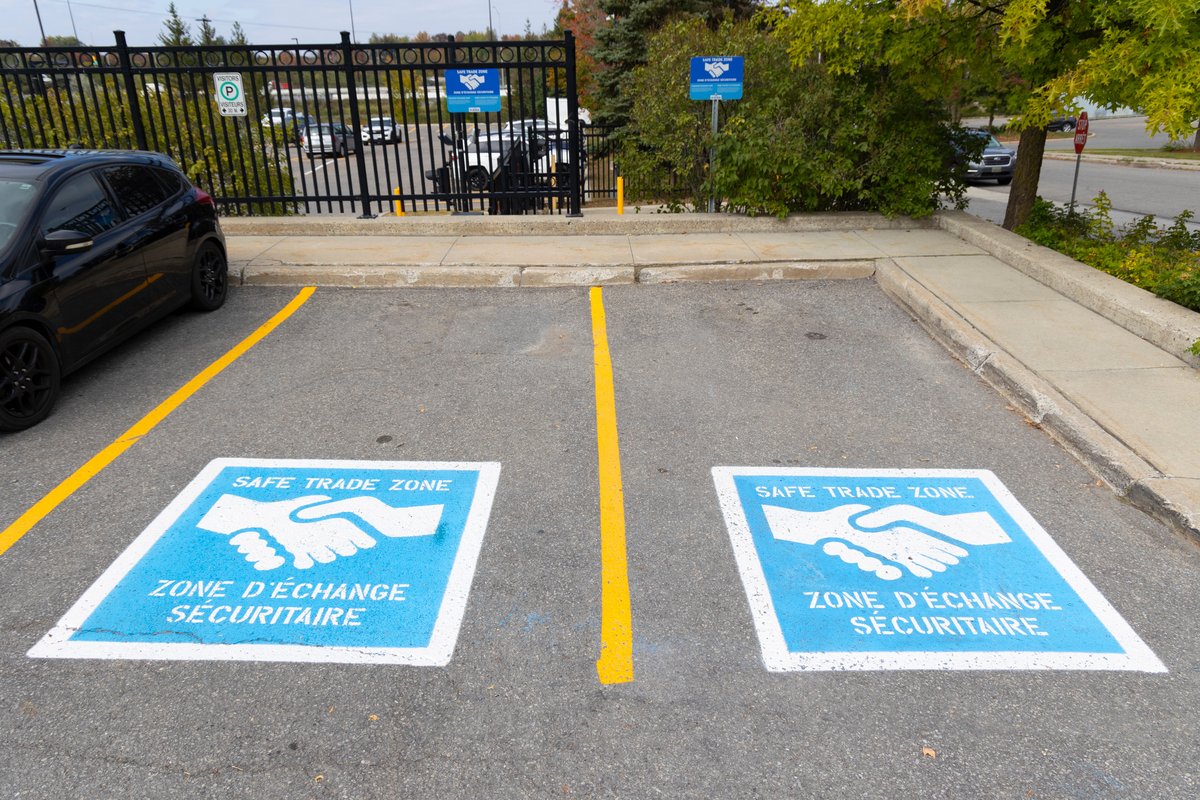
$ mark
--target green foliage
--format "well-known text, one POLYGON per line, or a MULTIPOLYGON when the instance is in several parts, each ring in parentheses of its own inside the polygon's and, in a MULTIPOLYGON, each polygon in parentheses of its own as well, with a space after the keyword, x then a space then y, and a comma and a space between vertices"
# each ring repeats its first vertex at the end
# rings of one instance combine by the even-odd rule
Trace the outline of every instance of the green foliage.
MULTIPOLYGON (((137 101, 150 149, 168 155, 181 165, 190 179, 206 191, 219 196, 242 195, 291 194, 293 185, 285 148, 252 118, 237 121, 215 114, 196 114, 195 107, 214 102, 204 93, 209 85, 203 75, 181 75, 173 84, 146 84, 137 101)), ((130 148, 135 140, 132 119, 123 83, 117 75, 80 76, 77 89, 92 99, 85 114, 72 113, 71 88, 51 87, 42 95, 22 97, 22 102, 11 106, 0 102, 0 131, 23 131, 34 138, 18 142, 21 147, 60 149, 76 143, 86 148, 115 149, 130 148)), ((292 209, 288 203, 254 203, 253 210, 224 206, 223 213, 288 214, 292 209)), ((10 80, 5 90, 12 97, 22 96, 18 86, 10 80)), ((257 91, 252 78, 247 91, 257 91)))
MULTIPOLYGON (((868 77, 836 75, 815 63, 788 66, 788 42, 753 22, 727 20, 714 30, 697 17, 678 17, 649 39, 646 66, 635 70, 630 85, 631 119, 622 149, 622 170, 631 198, 661 202, 670 210, 703 209, 715 190, 727 209, 753 215, 783 216, 796 211, 875 210, 891 215, 925 216, 938 208, 942 198, 961 207, 965 187, 954 165, 955 134, 946 124, 940 105, 909 92, 889 80, 883 69, 868 77), (745 56, 744 99, 720 104, 723 117, 716 142, 711 139, 710 104, 688 99, 688 63, 693 54, 736 53, 745 56), (710 174, 707 161, 710 146, 715 148, 715 170, 710 174)), ((958 146, 968 151, 972 145, 960 139, 958 146)))
POLYGON ((1166 228, 1159 228, 1152 217, 1145 217, 1118 230, 1111 219, 1111 200, 1102 192, 1094 201, 1094 208, 1082 212, 1060 208, 1040 198, 1036 201, 1028 220, 1015 231, 1037 243, 1051 248, 1192 310, 1200 311, 1200 231, 1190 231, 1187 224, 1194 212, 1184 211, 1166 228))

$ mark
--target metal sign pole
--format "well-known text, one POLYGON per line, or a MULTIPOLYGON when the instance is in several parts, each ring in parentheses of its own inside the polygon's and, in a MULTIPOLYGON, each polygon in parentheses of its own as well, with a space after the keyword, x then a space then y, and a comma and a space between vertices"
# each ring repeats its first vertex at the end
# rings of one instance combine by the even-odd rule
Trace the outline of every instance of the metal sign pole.
POLYGON ((718 129, 718 108, 719 100, 714 98, 711 102, 711 131, 712 137, 710 145, 709 173, 710 179, 713 183, 712 190, 712 195, 709 199, 708 208, 708 213, 715 213, 716 198, 715 175, 715 141, 718 129))
POLYGON ((1075 167, 1071 198, 1069 207, 1072 214, 1074 213, 1076 197, 1076 191, 1081 159, 1081 153, 1077 153, 1076 163, 1075 167))

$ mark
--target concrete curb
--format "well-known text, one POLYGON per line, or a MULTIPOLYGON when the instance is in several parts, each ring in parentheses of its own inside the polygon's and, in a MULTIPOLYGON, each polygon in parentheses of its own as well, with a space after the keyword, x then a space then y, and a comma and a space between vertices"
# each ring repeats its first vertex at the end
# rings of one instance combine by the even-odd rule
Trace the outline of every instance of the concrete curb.
POLYGON ((1036 280, 1195 367, 1200 368, 1200 358, 1190 353, 1190 346, 1200 338, 1200 314, 1173 303, 1057 252, 1033 243, 1016 234, 962 211, 943 211, 935 215, 941 228, 978 247, 1036 280))
MULTIPOLYGON (((1085 162, 1144 168, 1167 169, 1189 171, 1200 171, 1200 161, 1191 161, 1180 159, 1126 156, 1100 155, 1094 154, 1090 155, 1085 152, 1081 158, 1085 162)), ((1072 152, 1044 151, 1043 159, 1067 161, 1076 161, 1076 155, 1072 152)))
POLYGON ((1003 396, 1035 426, 1049 434, 1127 502, 1200 542, 1199 482, 1167 477, 1092 419, 1054 387, 991 341, 891 259, 879 260, 875 277, 881 289, 920 323, 930 335, 1003 396))
POLYGON ((869 229, 931 229, 938 226, 932 218, 914 219, 861 212, 822 213, 791 216, 782 220, 772 217, 744 217, 726 214, 662 214, 651 212, 618 216, 614 210, 600 209, 582 218, 571 218, 564 215, 527 216, 429 216, 381 217, 373 219, 315 217, 223 218, 220 223, 227 234, 247 236, 457 236, 590 235, 613 234, 646 235, 665 234, 847 231, 869 229))
POLYGON ((350 288, 387 288, 410 287, 442 288, 561 287, 644 283, 663 284, 691 281, 845 280, 870 278, 875 274, 874 259, 848 259, 835 261, 637 265, 633 264, 595 265, 564 264, 560 265, 504 266, 473 264, 361 265, 311 265, 235 263, 230 265, 230 276, 235 285, 289 286, 316 285, 350 288))

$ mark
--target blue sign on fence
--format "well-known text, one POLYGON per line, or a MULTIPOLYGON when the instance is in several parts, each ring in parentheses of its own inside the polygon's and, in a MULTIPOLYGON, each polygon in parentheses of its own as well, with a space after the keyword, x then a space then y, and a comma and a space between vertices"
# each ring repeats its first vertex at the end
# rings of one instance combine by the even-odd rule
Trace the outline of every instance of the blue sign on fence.
POLYGON ((1166 668, 1076 566, 991 472, 984 470, 882 470, 716 467, 712 471, 768 670, 997 669, 1097 669, 1163 672, 1166 668))
POLYGON ((494 68, 483 69, 449 69, 445 71, 445 86, 448 111, 452 113, 466 113, 499 112, 501 108, 501 92, 499 70, 494 68))
POLYGON ((690 100, 732 100, 741 99, 743 92, 744 59, 740 56, 698 56, 692 58, 690 64, 690 100))
POLYGON ((248 660, 445 665, 453 653, 498 479, 499 463, 384 462, 218 459, 210 463, 149 526, 28 654, 35 657, 248 660))

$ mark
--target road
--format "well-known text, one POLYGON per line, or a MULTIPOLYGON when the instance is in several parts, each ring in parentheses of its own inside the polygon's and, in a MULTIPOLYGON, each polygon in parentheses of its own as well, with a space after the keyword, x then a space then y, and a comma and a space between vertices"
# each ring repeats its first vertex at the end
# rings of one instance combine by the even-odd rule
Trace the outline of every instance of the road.
MULTIPOLYGON (((1113 219, 1118 224, 1126 224, 1146 215, 1155 215, 1160 225, 1167 225, 1185 209, 1200 213, 1200 172, 1124 166, 1083 161, 1080 168, 1076 198, 1080 208, 1090 208, 1095 197, 1102 191, 1107 194, 1113 205, 1113 219)), ((1074 161, 1043 160, 1038 192, 1045 199, 1065 204, 1070 201, 1075 166, 1074 161)), ((986 183, 968 187, 969 212, 998 223, 1003 222, 1010 187, 986 183)))
MULTIPOLYGON (((464 797, 933 797, 1193 799, 1200 784, 1200 637, 1194 636, 1200 549, 1114 497, 1069 455, 952 358, 870 281, 610 287, 591 299, 587 290, 318 290, 299 310, 150 430, 0 556, 0 780, 8 797, 303 798, 464 797), (499 463, 499 480, 473 576, 454 597, 466 604, 451 657, 445 665, 32 657, 25 654, 214 458, 499 463), (1166 673, 1047 669, 767 671, 752 610, 710 470, 724 464, 789 469, 991 469, 1170 671, 1166 673), (612 469, 597 470, 599 408, 616 409, 630 593, 633 681, 602 684, 596 666, 605 632, 601 574, 615 575, 599 504, 612 469), (611 351, 615 405, 596 388, 597 299, 611 351)), ((61 406, 42 426, 4 438, 0 527, 6 526, 158 403, 293 300, 294 290, 242 287, 216 315, 177 314, 67 380, 61 406)), ((230 586, 208 580, 255 555, 247 536, 206 515, 175 559, 156 561, 159 579, 129 603, 198 589, 225 598, 230 586)), ((390 581, 387 597, 405 597, 431 560, 404 561, 398 573, 377 571, 395 549, 454 540, 450 524, 433 539, 389 539, 341 561, 312 565, 300 580, 390 581)), ((846 591, 812 598, 815 604, 878 602, 857 594, 883 583, 831 550, 807 547, 811 565, 783 573, 805 580, 849 575, 846 591)), ((938 576, 900 578, 915 598, 965 574, 981 593, 997 560, 973 544, 964 564, 938 576)), ((79 633, 114 643, 175 641, 198 627, 149 619, 135 631, 82 627, 79 633)), ((1004 629, 1024 643, 1062 611, 1060 586, 1004 629)), ((179 595, 164 614, 230 613, 179 595)), ((1018 559, 1003 591, 1020 591, 1036 562, 1018 559)), ((317 591, 251 571, 273 594, 317 591)), ((921 648, 957 647, 946 621, 921 648)), ((264 473, 280 484, 291 472, 282 464, 264 473)), ((406 608, 380 595, 369 608, 406 608)), ((961 602, 935 592, 922 605, 961 602)))

